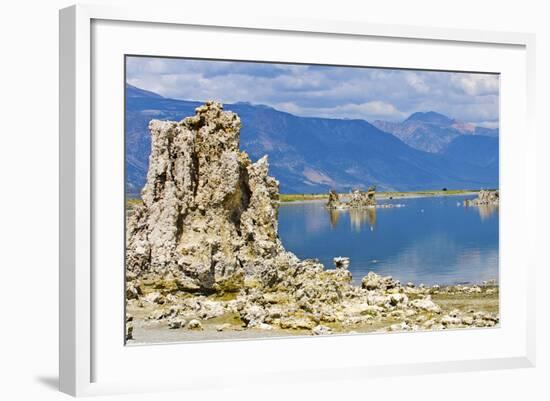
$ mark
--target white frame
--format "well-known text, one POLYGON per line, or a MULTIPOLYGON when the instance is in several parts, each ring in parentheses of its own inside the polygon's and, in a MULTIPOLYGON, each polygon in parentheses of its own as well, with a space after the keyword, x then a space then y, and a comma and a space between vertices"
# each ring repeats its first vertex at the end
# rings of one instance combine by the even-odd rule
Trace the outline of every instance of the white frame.
MULTIPOLYGON (((529 156, 527 170, 535 175, 533 115, 534 111, 534 59, 535 37, 529 34, 369 24, 361 22, 302 20, 287 18, 245 16, 238 20, 226 20, 221 16, 188 15, 181 17, 177 10, 132 7, 120 8, 101 6, 79 5, 60 10, 60 367, 60 390, 73 395, 82 395, 134 391, 125 385, 92 383, 92 350, 93 344, 91 303, 92 269, 92 197, 91 84, 91 28, 93 20, 133 21, 267 30, 433 40, 437 41, 515 45, 524 47, 527 55, 527 77, 526 82, 528 131, 527 136, 529 156)), ((349 369, 339 373, 348 377, 360 378, 392 374, 415 374, 446 371, 460 371, 535 366, 534 280, 535 264, 527 263, 528 273, 526 354, 520 357, 403 365, 371 366, 349 369)), ((337 379, 337 374, 328 370, 304 371, 302 379, 316 376, 326 380, 328 374, 337 379)), ((139 389, 162 390, 167 388, 153 384, 149 387, 145 384, 139 389)), ((529 211, 529 219, 533 220, 533 211, 529 211)))

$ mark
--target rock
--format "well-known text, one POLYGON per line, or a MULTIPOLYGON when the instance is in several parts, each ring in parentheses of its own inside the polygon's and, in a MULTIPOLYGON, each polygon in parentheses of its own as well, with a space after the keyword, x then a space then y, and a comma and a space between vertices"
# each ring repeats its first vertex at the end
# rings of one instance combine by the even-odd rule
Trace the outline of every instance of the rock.
POLYGON ((236 114, 224 111, 220 103, 208 102, 196 110, 196 115, 177 122, 152 120, 149 126, 152 140, 147 181, 142 193, 143 203, 136 207, 127 224, 127 268, 130 273, 138 275, 148 271, 163 274, 173 274, 180 289, 187 291, 236 291, 243 287, 245 272, 255 270, 260 266, 270 270, 274 258, 285 253, 277 234, 277 214, 278 182, 267 174, 268 166, 266 156, 253 164, 246 153, 239 150, 240 119, 236 114))
POLYGON ((200 290, 202 288, 201 287, 197 281, 191 278, 184 275, 179 275, 181 276, 177 277, 175 281, 178 289, 182 291, 192 292, 196 292, 200 290))
POLYGON ((448 315, 446 315, 441 318, 441 324, 443 324, 445 326, 460 325, 462 321, 461 319, 455 316, 451 316, 450 314, 448 315))
POLYGON ((316 325, 311 331, 313 335, 325 335, 332 334, 332 330, 330 327, 321 325, 316 325))
POLYGON ((406 309, 405 312, 405 316, 408 317, 412 317, 416 315, 417 313, 417 311, 413 309, 406 309))
POLYGON ((407 304, 408 300, 408 299, 407 295, 402 294, 398 293, 394 293, 396 294, 391 294, 389 298, 390 304, 390 305, 395 306, 399 305, 400 304, 407 304))
POLYGON ((170 321, 168 327, 171 329, 179 329, 185 326, 187 322, 185 319, 181 318, 175 318, 170 321))
POLYGON ((494 191, 488 190, 480 190, 478 194, 477 198, 463 201, 465 206, 484 206, 488 205, 497 206, 499 205, 499 191, 495 190, 494 191))
POLYGON ((417 299, 410 302, 410 306, 411 306, 417 309, 433 313, 441 313, 441 308, 436 304, 432 301, 430 295, 425 298, 417 299))
POLYGON ((151 303, 162 304, 164 303, 164 297, 158 292, 151 292, 144 297, 144 300, 151 303))
POLYGON ((347 270, 350 264, 350 258, 346 257, 342 257, 341 256, 333 258, 333 262, 336 268, 339 269, 345 269, 347 270))
POLYGON ((471 286, 468 292, 471 293, 481 293, 482 291, 480 287, 478 286, 473 286, 472 288, 471 286))
POLYGON ((264 322, 267 314, 264 308, 256 304, 250 304, 245 306, 241 312, 240 316, 244 323, 249 327, 257 327, 264 322))
POLYGON ((346 206, 352 208, 357 208, 372 207, 376 206, 375 191, 375 187, 369 187, 367 191, 353 190, 350 195, 350 199, 346 206))
POLYGON ((142 290, 138 283, 132 282, 127 282, 126 285, 126 299, 129 300, 134 299, 138 299, 141 294, 142 296, 142 290))
POLYGON ((133 331, 134 329, 132 325, 126 325, 126 334, 125 339, 126 337, 126 341, 134 339, 133 338, 133 331))
POLYGON ((192 319, 187 325, 187 328, 191 330, 203 330, 203 327, 200 321, 196 319, 192 319))
POLYGON ((342 202, 339 197, 338 193, 334 190, 329 191, 327 206, 330 209, 355 209, 374 208, 378 206, 383 207, 398 207, 404 205, 387 204, 381 205, 377 205, 375 197, 375 186, 370 186, 367 191, 362 191, 358 189, 351 191, 348 202, 342 202))
POLYGON ((315 323, 309 319, 302 317, 283 317, 280 322, 280 327, 284 329, 302 329, 311 330, 315 327, 315 323))
POLYGON ((221 302, 216 302, 209 300, 205 300, 200 302, 199 301, 197 315, 203 320, 207 320, 213 318, 218 317, 222 315, 226 312, 221 302))
POLYGON ((400 285, 398 281, 394 280, 391 276, 383 277, 373 272, 369 272, 362 280, 362 288, 369 290, 386 290, 395 288, 400 285))

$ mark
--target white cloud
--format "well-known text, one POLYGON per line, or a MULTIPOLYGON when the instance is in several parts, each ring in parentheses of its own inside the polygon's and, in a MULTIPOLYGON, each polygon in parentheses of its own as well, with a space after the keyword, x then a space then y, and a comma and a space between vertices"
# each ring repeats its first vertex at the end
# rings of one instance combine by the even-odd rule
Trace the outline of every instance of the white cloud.
POLYGON ((494 129, 495 128, 499 128, 499 121, 497 120, 495 121, 483 121, 475 123, 475 125, 481 127, 494 129))
POLYGON ((357 119, 372 120, 388 118, 405 118, 409 115, 400 111, 391 104, 383 101, 372 101, 364 103, 358 104, 349 103, 332 107, 301 107, 292 102, 279 103, 275 105, 277 109, 298 115, 314 117, 337 118, 357 119))
POLYGON ((408 72, 410 73, 406 73, 405 78, 406 76, 406 81, 409 85, 411 87, 417 92, 423 94, 425 94, 429 92, 429 88, 421 77, 417 74, 413 72, 408 72))
POLYGON ((499 87, 499 79, 498 75, 478 74, 455 74, 451 76, 451 81, 455 86, 463 91, 467 94, 472 96, 493 95, 498 93, 499 87))
POLYGON ((296 115, 341 118, 381 119, 398 121, 417 111, 435 111, 456 119, 477 124, 489 121, 498 121, 499 84, 497 75, 442 72, 343 67, 196 60, 129 57, 127 61, 127 80, 134 85, 173 98, 202 101, 213 99, 227 103, 242 101, 258 104, 264 104, 296 115))

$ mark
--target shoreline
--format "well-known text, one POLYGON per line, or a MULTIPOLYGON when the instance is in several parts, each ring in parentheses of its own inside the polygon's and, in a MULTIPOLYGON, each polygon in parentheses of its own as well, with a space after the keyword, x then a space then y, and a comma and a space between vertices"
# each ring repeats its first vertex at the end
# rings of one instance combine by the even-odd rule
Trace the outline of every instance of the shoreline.
MULTIPOLYGON (((363 322, 350 326, 344 326, 336 324, 327 324, 332 330, 329 335, 359 335, 414 331, 419 332, 425 331, 494 328, 499 327, 498 317, 499 311, 499 284, 491 282, 486 284, 462 286, 461 285, 441 287, 437 285, 423 289, 419 287, 405 287, 404 293, 414 300, 421 292, 428 293, 435 304, 442 309, 437 313, 422 311, 410 316, 395 316, 391 312, 377 320, 363 322), (486 326, 470 325, 463 323, 471 316, 477 314, 486 314, 488 318, 486 326), (426 322, 435 319, 436 314, 442 322, 460 319, 460 323, 447 323, 437 326, 423 326, 426 322)), ((148 303, 140 308, 134 303, 129 303, 127 312, 133 316, 133 339, 127 341, 127 346, 156 345, 170 343, 188 343, 221 341, 302 338, 315 336, 310 329, 284 329, 277 327, 267 329, 246 327, 234 316, 220 316, 201 320, 201 330, 194 330, 187 328, 171 329, 167 320, 151 320, 148 316, 159 309, 158 305, 148 303)))
MULTIPOLYGON (((435 197, 468 196, 473 196, 478 194, 480 190, 456 190, 440 191, 421 191, 399 192, 377 192, 374 198, 378 200, 401 199, 409 199, 435 197)), ((314 194, 310 195, 300 194, 281 194, 279 201, 278 199, 279 204, 294 204, 314 202, 323 202, 328 200, 328 194, 314 194), (299 199, 292 199, 296 197, 299 199)), ((126 206, 131 207, 141 203, 140 195, 134 195, 126 194, 126 206)), ((349 193, 338 193, 345 200, 349 195, 349 193)))
MULTIPOLYGON (((408 192, 404 193, 380 192, 375 195, 375 200, 388 200, 409 199, 430 198, 464 196, 474 196, 478 194, 478 191, 469 191, 467 192, 454 193, 436 192, 408 192)), ((289 200, 279 200, 279 205, 290 205, 312 203, 326 203, 328 199, 328 195, 323 197, 317 197, 309 199, 289 200)), ((349 194, 345 193, 340 195, 342 200, 346 200, 349 194)))
MULTIPOLYGON (((402 199, 411 199, 418 198, 439 197, 464 196, 473 196, 477 195, 479 191, 475 190, 451 190, 447 191, 422 191, 400 192, 376 192, 375 199, 379 200, 402 199)), ((279 200, 279 204, 291 204, 310 202, 319 202, 328 200, 328 194, 315 194, 311 195, 297 194, 282 194, 279 200), (297 197, 299 199, 293 199, 297 197)), ((349 197, 349 193, 339 193, 338 195, 343 199, 347 199, 349 197)))

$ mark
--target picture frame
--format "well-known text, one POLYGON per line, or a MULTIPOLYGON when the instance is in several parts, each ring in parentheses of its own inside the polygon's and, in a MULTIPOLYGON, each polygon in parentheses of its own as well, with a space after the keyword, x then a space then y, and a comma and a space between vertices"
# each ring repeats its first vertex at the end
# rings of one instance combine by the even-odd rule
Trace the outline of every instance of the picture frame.
MULTIPOLYGON (((359 21, 325 21, 255 16, 251 15, 228 19, 218 15, 184 15, 178 10, 78 5, 60 11, 60 338, 60 391, 76 396, 100 394, 239 386, 234 377, 245 372, 258 383, 269 383, 275 379, 290 382, 298 375, 301 380, 322 380, 344 378, 362 379, 375 376, 529 367, 535 364, 535 293, 534 272, 537 261, 528 250, 534 243, 535 208, 528 204, 525 188, 536 191, 535 170, 535 135, 533 126, 535 76, 534 69, 535 38, 531 34, 371 24, 359 21), (501 301, 503 306, 502 328, 489 331, 397 334, 388 339, 383 336, 354 336, 316 339, 255 340, 124 348, 123 315, 116 315, 123 307, 123 266, 104 271, 109 259, 123 258, 123 248, 104 247, 105 238, 120 246, 119 237, 110 238, 108 221, 123 220, 121 194, 113 193, 114 186, 104 186, 104 175, 122 168, 123 155, 118 152, 121 138, 93 135, 110 123, 119 128, 123 118, 119 114, 124 81, 118 83, 122 70, 109 62, 130 51, 122 45, 140 37, 144 52, 152 52, 162 42, 154 40, 176 34, 186 35, 186 30, 205 38, 201 48, 179 49, 182 54, 191 52, 231 58, 236 49, 214 47, 221 34, 249 44, 259 37, 267 41, 299 40, 323 43, 338 41, 344 63, 355 64, 349 49, 364 40, 380 48, 401 42, 402 49, 426 46, 426 55, 438 50, 442 54, 476 52, 481 60, 466 57, 462 65, 451 66, 452 59, 427 60, 422 68, 469 70, 478 63, 488 62, 482 70, 502 73, 507 82, 502 83, 503 143, 501 147, 502 212, 503 223, 501 227, 503 264, 501 301), (192 369, 183 367, 173 375, 141 377, 129 368, 138 361, 168 361, 182 351, 192 363, 192 369), (249 363, 232 363, 212 370, 201 358, 222 354, 232 362, 246 355, 249 363), (411 351, 420 347, 435 348, 433 353, 411 351), (522 269, 513 277, 509 266, 514 264, 522 269), (375 351, 384 347, 391 347, 392 355, 375 351), (292 357, 282 358, 280 350, 282 345, 292 357), (453 343, 454 350, 445 349, 445 341, 453 343), (106 73, 111 67, 118 72, 111 77, 106 73), (113 104, 106 101, 111 90, 113 94, 113 104), (518 233, 505 229, 510 226, 518 227, 518 233), (114 313, 107 318, 105 311, 110 308, 114 313), (106 115, 104 103, 111 107, 106 115), (511 132, 522 132, 521 138, 511 132)), ((398 67, 413 68, 421 62, 406 51, 400 58, 374 62, 398 67)), ((169 51, 178 44, 167 41, 160 52, 169 51)), ((305 57, 297 44, 295 54, 286 57, 305 57)), ((131 51, 140 51, 133 43, 131 51)))

